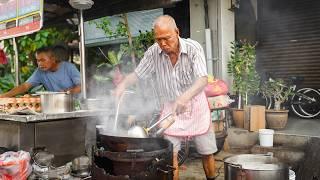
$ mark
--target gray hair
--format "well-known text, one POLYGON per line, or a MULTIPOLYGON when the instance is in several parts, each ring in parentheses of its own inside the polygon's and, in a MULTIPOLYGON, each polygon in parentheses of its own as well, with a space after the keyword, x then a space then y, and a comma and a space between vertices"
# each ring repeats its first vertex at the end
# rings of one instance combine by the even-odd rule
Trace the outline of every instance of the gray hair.
POLYGON ((157 17, 154 22, 153 25, 153 29, 157 28, 155 27, 163 26, 171 28, 175 30, 176 29, 178 29, 176 24, 174 18, 168 15, 162 15, 158 17, 157 17))

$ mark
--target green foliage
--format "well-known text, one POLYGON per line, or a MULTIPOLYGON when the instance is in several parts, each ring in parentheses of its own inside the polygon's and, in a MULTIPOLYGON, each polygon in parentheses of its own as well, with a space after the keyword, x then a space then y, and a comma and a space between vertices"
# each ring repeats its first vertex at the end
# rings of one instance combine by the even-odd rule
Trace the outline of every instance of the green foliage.
MULTIPOLYGON (((106 36, 107 37, 111 38, 126 37, 128 36, 127 30, 126 26, 123 21, 120 20, 115 26, 114 28, 111 22, 109 17, 105 17, 92 21, 90 21, 89 24, 95 24, 96 27, 102 30, 106 36)), ((120 16, 121 18, 123 17, 121 16, 120 16)))
POLYGON ((108 59, 111 65, 114 66, 115 66, 121 63, 121 59, 123 54, 123 51, 118 51, 118 53, 114 52, 116 51, 111 50, 109 51, 108 52, 108 59))
POLYGON ((132 62, 123 60, 124 58, 131 59, 132 52, 138 60, 142 58, 147 48, 151 46, 154 42, 154 36, 153 31, 149 31, 143 32, 139 31, 139 35, 137 37, 133 37, 132 42, 132 46, 129 45, 129 34, 124 15, 121 15, 119 20, 114 27, 111 22, 109 17, 100 18, 100 19, 89 22, 91 24, 95 24, 95 26, 103 31, 107 38, 127 38, 127 41, 121 44, 119 50, 109 50, 105 56, 102 51, 104 58, 101 63, 97 63, 96 73, 93 76, 94 79, 98 81, 109 81, 113 79, 109 76, 101 72, 106 69, 111 70, 117 66, 123 65, 127 68, 132 69, 132 62))
POLYGON ((106 37, 114 36, 114 30, 112 28, 111 21, 110 23, 110 18, 106 17, 105 17, 92 21, 90 21, 89 24, 95 24, 97 28, 101 29, 105 33, 106 37))
POLYGON ((116 32, 114 33, 116 37, 128 37, 128 31, 124 22, 121 21, 120 20, 116 26, 116 32))
POLYGON ((255 46, 257 45, 253 45, 245 41, 238 41, 236 42, 232 42, 231 45, 232 50, 231 53, 231 57, 227 65, 228 72, 233 78, 233 87, 232 85, 233 90, 243 97, 247 97, 248 95, 252 95, 258 92, 259 88, 260 77, 259 76, 255 69, 256 55, 255 50, 255 46))
POLYGON ((152 31, 147 31, 143 32, 139 31, 139 35, 133 39, 133 45, 135 53, 140 60, 143 57, 144 53, 149 47, 155 43, 154 36, 154 32, 152 31))
POLYGON ((106 82, 111 80, 113 79, 109 76, 102 73, 106 68, 108 69, 112 69, 122 63, 121 59, 123 55, 123 51, 118 51, 118 52, 111 50, 110 50, 105 58, 107 58, 103 62, 97 65, 96 72, 93 76, 93 78, 97 81, 102 82, 106 82))
MULTIPOLYGON (((129 56, 133 52, 139 60, 140 59, 142 58, 144 53, 147 49, 149 47, 155 42, 154 40, 154 36, 153 31, 149 31, 143 32, 139 31, 139 35, 137 37, 133 37, 133 47, 130 47, 128 42, 122 43, 120 46, 120 51, 122 51, 124 56, 129 56)), ((106 17, 90 22, 91 23, 95 24, 97 28, 101 29, 107 37, 112 38, 116 38, 121 37, 128 38, 128 32, 129 34, 127 27, 124 22, 124 16, 122 15, 116 26, 114 28, 111 23, 110 18, 106 17)))
POLYGON ((13 74, 5 74, 2 78, 1 76, 0 85, 0 93, 6 92, 14 87, 15 83, 15 78, 13 74))

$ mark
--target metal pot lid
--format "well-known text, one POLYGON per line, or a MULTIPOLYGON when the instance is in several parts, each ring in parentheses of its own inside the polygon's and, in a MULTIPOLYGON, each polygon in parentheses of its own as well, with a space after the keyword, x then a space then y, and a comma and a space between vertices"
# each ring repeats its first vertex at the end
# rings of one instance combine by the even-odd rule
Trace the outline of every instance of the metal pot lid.
POLYGON ((243 154, 241 155, 237 155, 226 158, 224 161, 226 163, 239 168, 241 169, 254 170, 278 170, 288 168, 285 164, 281 163, 278 159, 272 156, 263 154, 243 154))
POLYGON ((278 170, 286 168, 286 166, 284 164, 280 163, 273 164, 257 163, 252 162, 250 163, 242 163, 242 165, 238 168, 249 170, 254 170, 269 171, 278 170))
POLYGON ((36 94, 41 95, 46 95, 59 94, 68 94, 65 92, 57 92, 43 91, 38 91, 40 92, 36 92, 36 94))

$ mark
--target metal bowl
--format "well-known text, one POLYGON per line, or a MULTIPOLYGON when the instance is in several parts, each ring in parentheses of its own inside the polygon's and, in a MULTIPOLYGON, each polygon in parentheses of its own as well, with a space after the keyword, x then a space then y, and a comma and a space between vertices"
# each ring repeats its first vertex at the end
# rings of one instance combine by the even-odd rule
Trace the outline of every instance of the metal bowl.
POLYGON ((139 126, 134 126, 128 130, 128 135, 129 137, 138 138, 147 138, 148 136, 148 135, 145 129, 139 126))
POLYGON ((89 171, 90 165, 90 161, 89 157, 85 156, 81 156, 76 158, 72 161, 72 164, 71 169, 73 173, 77 173, 79 174, 84 172, 89 171))
POLYGON ((48 152, 44 151, 39 151, 41 152, 36 153, 33 158, 36 163, 41 166, 44 166, 49 167, 51 165, 54 158, 54 155, 48 152))

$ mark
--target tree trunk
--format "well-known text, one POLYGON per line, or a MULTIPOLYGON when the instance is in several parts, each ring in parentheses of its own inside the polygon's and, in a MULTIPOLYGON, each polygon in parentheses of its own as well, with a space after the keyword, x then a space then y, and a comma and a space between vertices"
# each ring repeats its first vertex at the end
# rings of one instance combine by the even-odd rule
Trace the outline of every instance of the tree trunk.
POLYGON ((275 101, 274 108, 276 110, 280 110, 281 108, 281 102, 277 101, 275 101))
POLYGON ((239 92, 238 99, 238 109, 241 109, 241 102, 242 104, 241 100, 242 102, 242 97, 240 93, 239 92))
POLYGON ((130 52, 133 65, 134 70, 136 67, 136 63, 134 49, 132 40, 132 36, 130 30, 128 22, 127 15, 125 12, 123 15, 124 23, 126 27, 127 31, 128 39, 129 46, 131 50, 130 51, 132 52, 130 52))

